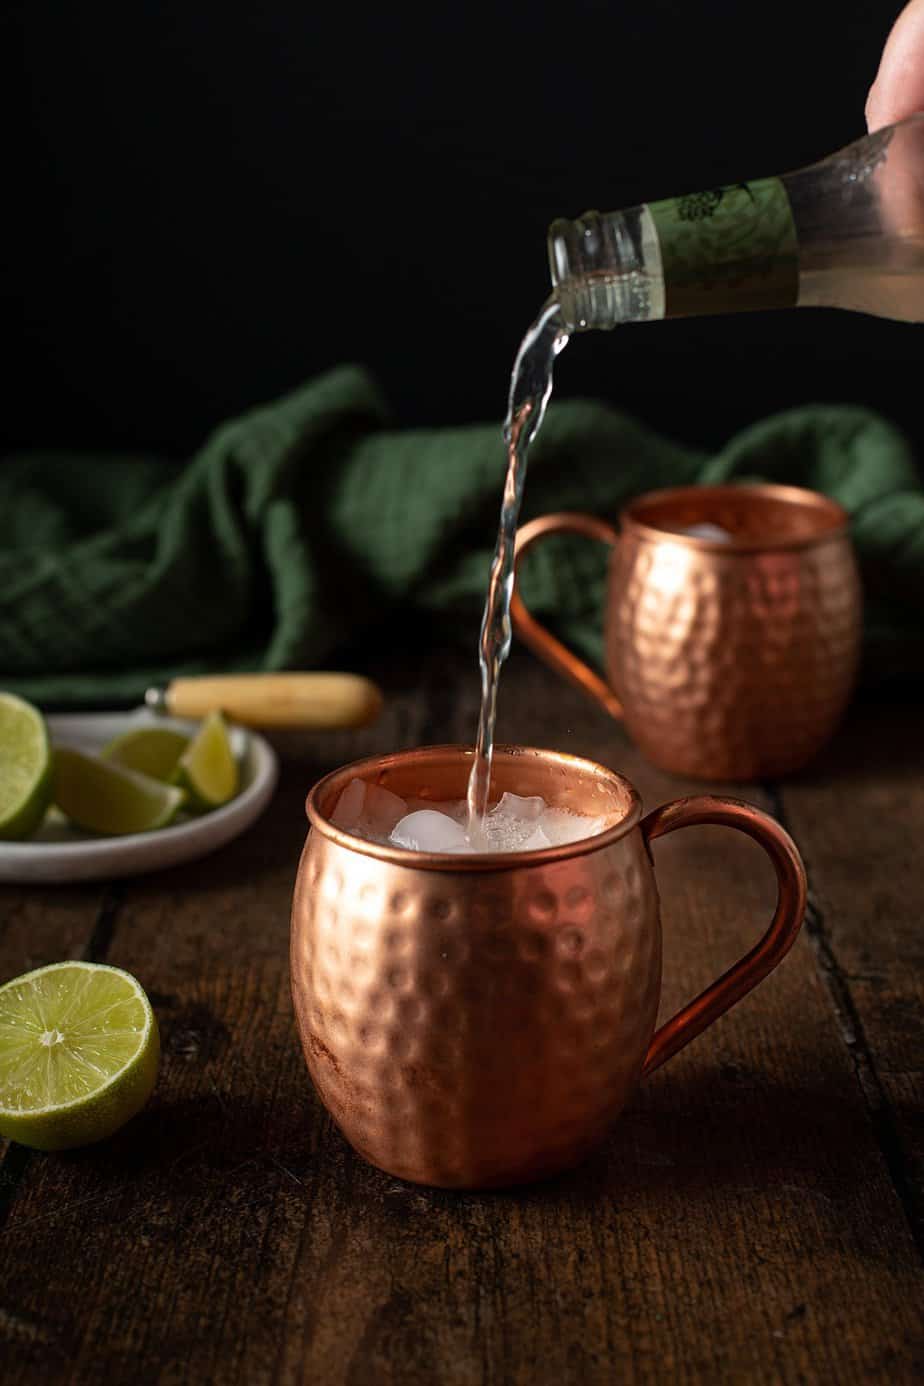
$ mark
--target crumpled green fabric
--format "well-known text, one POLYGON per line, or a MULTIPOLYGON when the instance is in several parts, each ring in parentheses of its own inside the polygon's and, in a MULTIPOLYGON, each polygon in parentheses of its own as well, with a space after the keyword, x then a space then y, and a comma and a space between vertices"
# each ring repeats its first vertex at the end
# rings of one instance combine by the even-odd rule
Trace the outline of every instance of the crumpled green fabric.
MULTIPOLYGON (((500 504, 505 459, 499 424, 440 429, 394 429, 376 385, 362 369, 344 366, 220 428, 186 465, 138 456, 84 456, 36 453, 8 457, 0 468, 0 685, 47 706, 122 704, 138 700, 148 686, 190 672, 349 666, 349 653, 371 639, 468 641, 473 653, 500 504)), ((924 671, 924 495, 906 439, 886 421, 861 407, 824 405, 777 414, 735 436, 715 457, 670 441, 608 406, 582 401, 552 404, 531 460, 523 518, 555 509, 579 509, 615 517, 623 501, 641 491, 674 484, 760 478, 809 486, 836 498, 848 509, 867 590, 866 669, 873 676, 924 671)), ((600 658, 600 598, 606 554, 598 546, 562 539, 551 542, 525 566, 524 593, 531 606, 585 653, 600 658)))

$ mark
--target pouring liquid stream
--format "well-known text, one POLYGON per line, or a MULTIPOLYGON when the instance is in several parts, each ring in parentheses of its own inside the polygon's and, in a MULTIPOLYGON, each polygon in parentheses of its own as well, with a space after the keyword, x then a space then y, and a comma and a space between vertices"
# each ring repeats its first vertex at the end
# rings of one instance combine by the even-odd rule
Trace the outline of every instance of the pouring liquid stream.
POLYGON ((481 700, 474 759, 467 789, 469 832, 474 841, 483 831, 481 825, 488 809, 500 670, 509 653, 511 642, 510 606, 513 592, 516 530, 523 497, 529 449, 541 425, 552 389, 554 362, 569 340, 556 299, 549 299, 519 346, 512 374, 504 432, 507 455, 507 468, 497 541, 491 567, 479 641, 481 700))

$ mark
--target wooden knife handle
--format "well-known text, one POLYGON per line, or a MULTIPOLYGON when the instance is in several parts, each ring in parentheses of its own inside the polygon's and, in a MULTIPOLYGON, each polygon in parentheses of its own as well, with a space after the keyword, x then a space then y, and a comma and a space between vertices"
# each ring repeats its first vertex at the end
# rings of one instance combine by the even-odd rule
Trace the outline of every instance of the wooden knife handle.
POLYGON ((166 711, 178 717, 199 718, 214 710, 221 710, 233 721, 247 726, 270 728, 296 728, 320 730, 359 727, 374 721, 382 706, 382 694, 374 683, 358 675, 332 672, 243 674, 177 678, 165 690, 163 702, 166 711))

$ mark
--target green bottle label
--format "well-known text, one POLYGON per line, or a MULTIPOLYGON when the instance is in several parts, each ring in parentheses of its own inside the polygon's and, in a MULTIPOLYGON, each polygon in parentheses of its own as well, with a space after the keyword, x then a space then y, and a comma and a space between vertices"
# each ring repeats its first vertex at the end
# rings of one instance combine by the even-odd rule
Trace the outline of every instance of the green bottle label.
POLYGON ((796 232, 787 192, 780 178, 769 178, 647 204, 660 240, 666 296, 665 316, 675 316, 792 307, 798 299, 798 250, 796 232))

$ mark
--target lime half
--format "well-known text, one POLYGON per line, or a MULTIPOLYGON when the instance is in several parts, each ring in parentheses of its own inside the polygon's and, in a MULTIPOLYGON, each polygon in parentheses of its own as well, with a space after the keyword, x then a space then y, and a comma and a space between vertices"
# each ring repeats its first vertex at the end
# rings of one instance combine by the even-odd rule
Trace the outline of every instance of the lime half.
POLYGON ((186 798, 182 790, 97 757, 70 748, 60 747, 55 750, 53 776, 55 804, 73 824, 93 832, 106 835, 119 835, 149 831, 169 825, 186 798))
POLYGON ((40 824, 51 799, 51 754, 46 726, 40 713, 28 703, 10 693, 0 693, 0 839, 17 840, 30 836, 40 824))
POLYGON ((188 793, 191 807, 199 811, 206 811, 224 804, 236 794, 239 781, 238 765, 232 750, 227 725, 221 712, 211 712, 203 721, 193 740, 180 758, 174 778, 188 793))
POLYGON ((134 728, 123 733, 105 746, 101 754, 107 760, 161 781, 170 781, 178 762, 190 741, 189 737, 173 729, 147 726, 134 728))
POLYGON ((159 1058, 159 1035, 151 1004, 135 977, 115 967, 83 962, 63 962, 29 972, 0 987, 0 1134, 40 1150, 59 1150, 104 1140, 144 1107, 155 1084, 159 1058))

